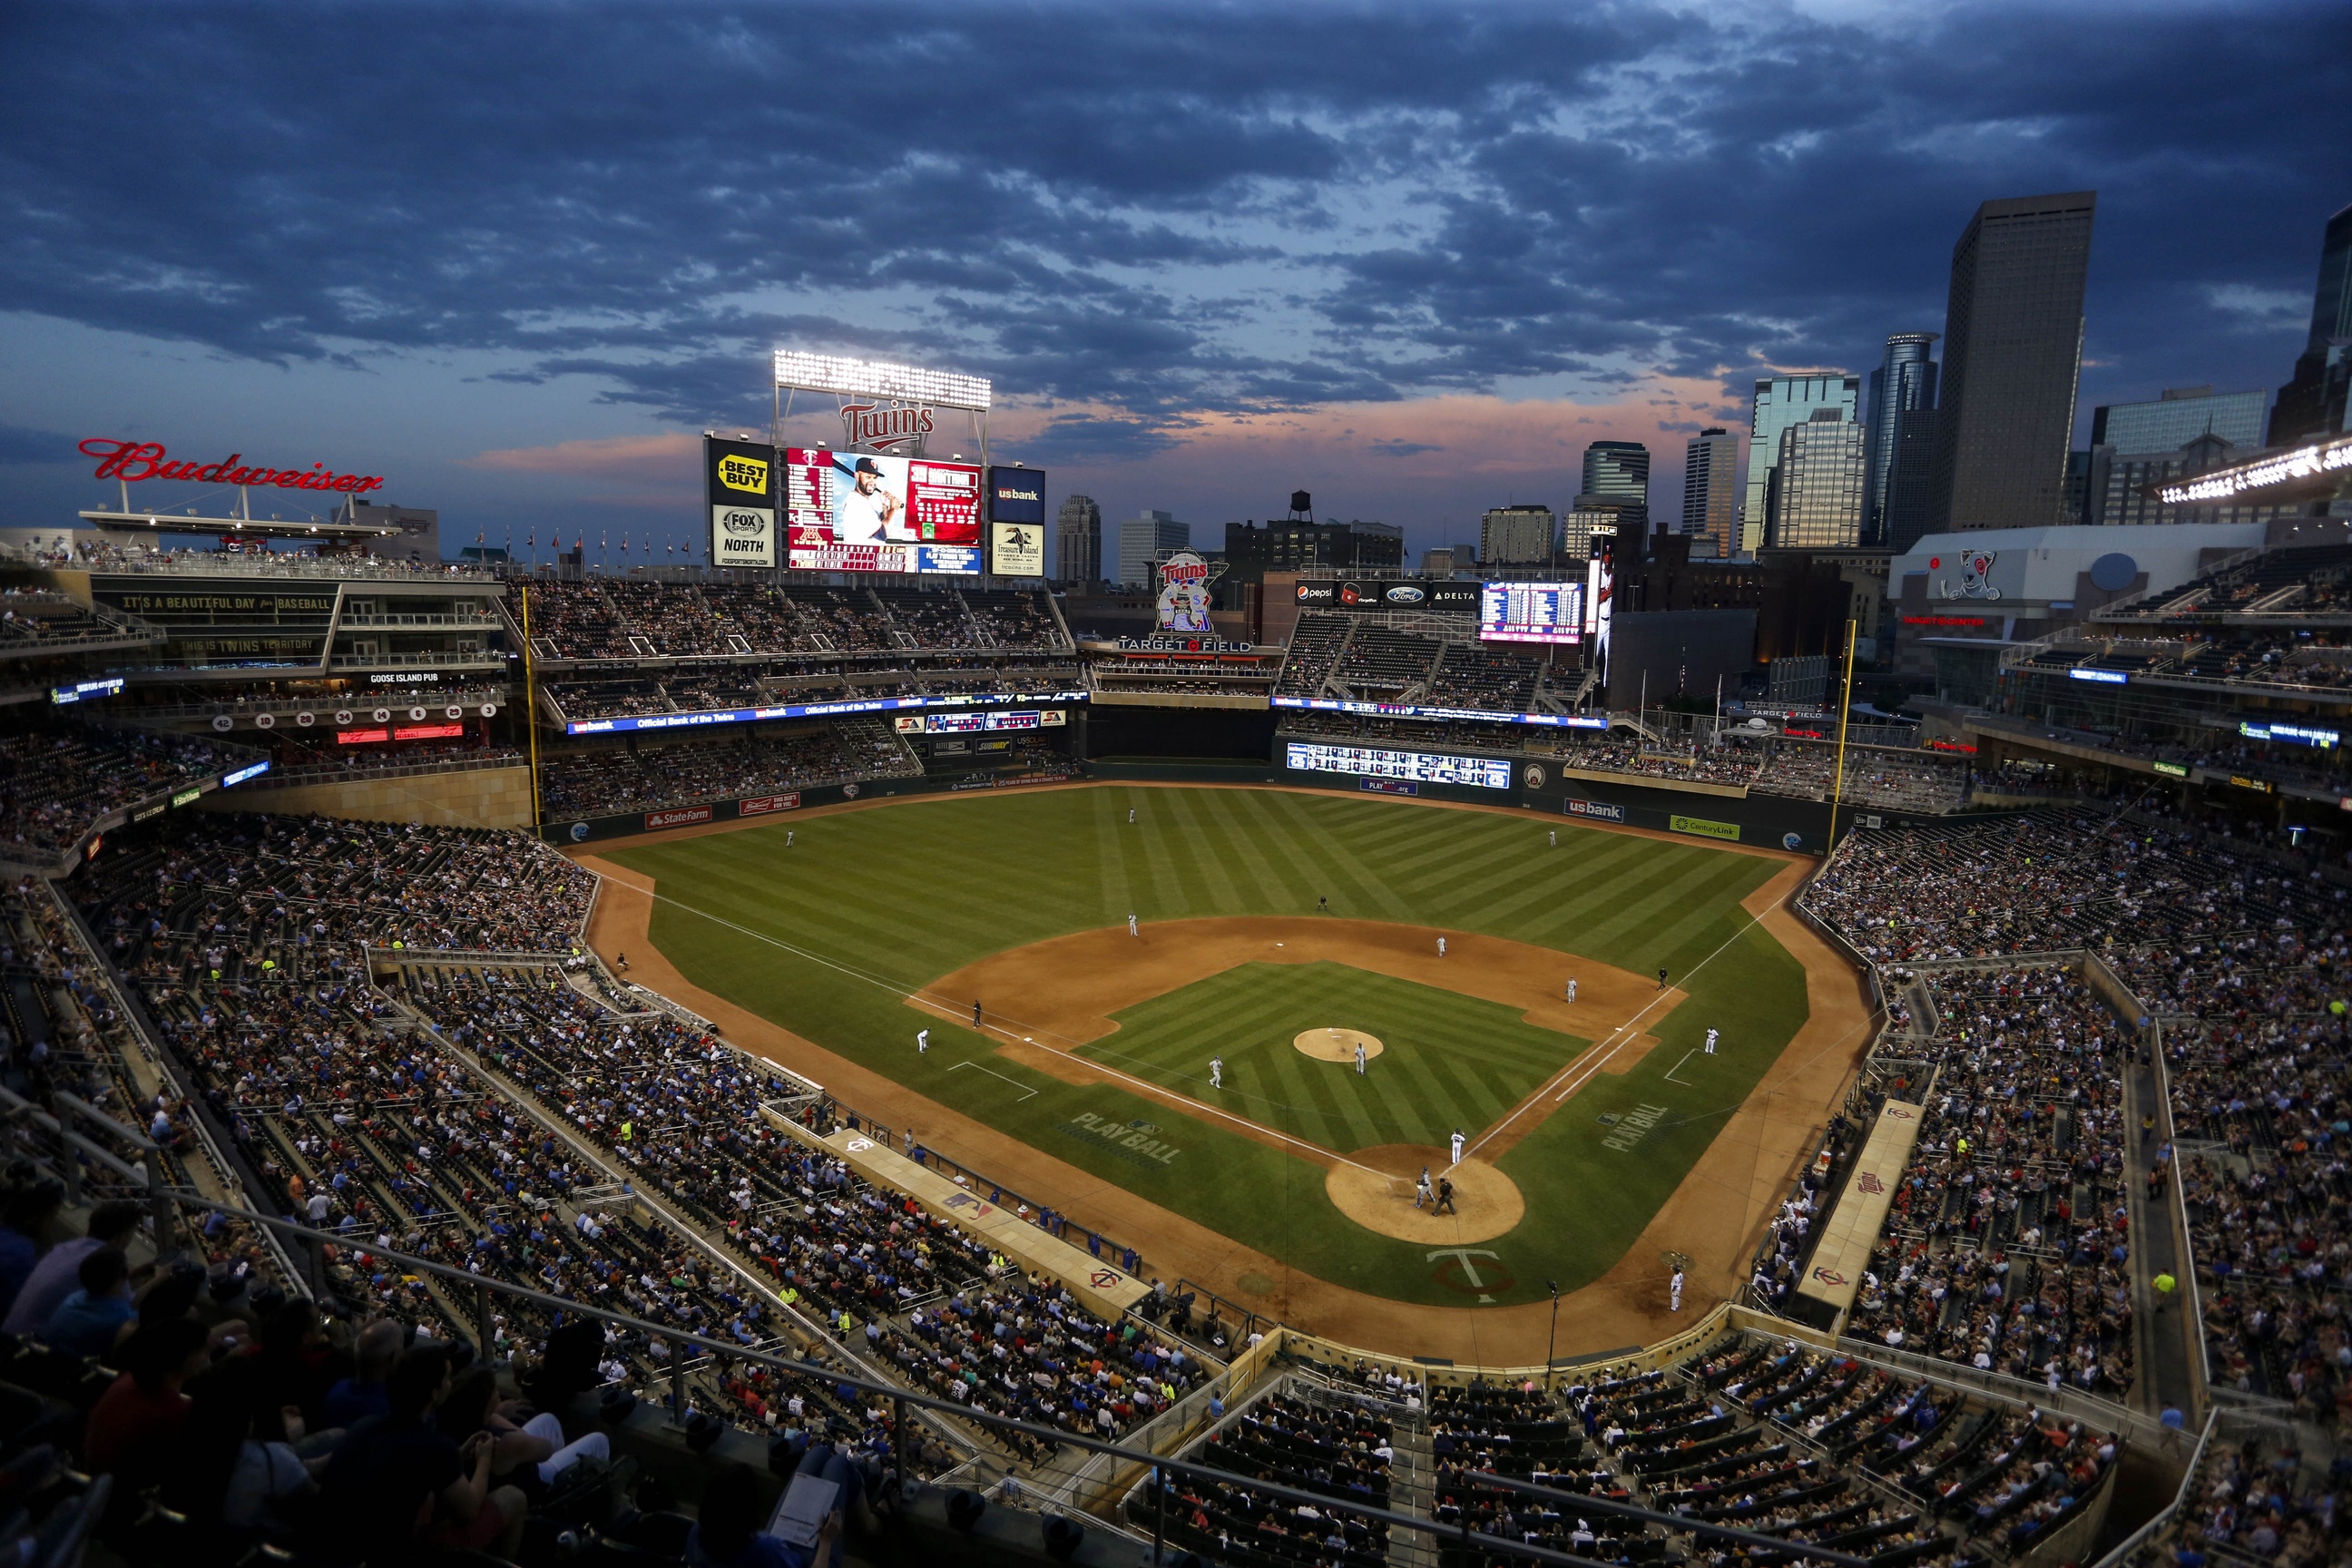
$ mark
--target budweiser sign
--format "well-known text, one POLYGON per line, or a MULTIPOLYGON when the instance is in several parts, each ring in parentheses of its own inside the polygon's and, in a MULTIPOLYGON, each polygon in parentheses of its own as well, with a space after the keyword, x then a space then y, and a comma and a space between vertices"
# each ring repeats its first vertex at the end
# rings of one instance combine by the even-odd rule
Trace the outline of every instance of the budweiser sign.
POLYGON ((79 441, 79 451, 100 459, 94 477, 134 482, 155 479, 205 483, 360 494, 383 487, 383 477, 335 473, 320 462, 306 470, 243 464, 240 453, 217 462, 169 459, 163 444, 95 437, 79 441))
POLYGON ((933 410, 929 406, 865 403, 844 403, 841 411, 848 446, 887 452, 903 448, 914 453, 921 452, 923 441, 934 428, 933 410))

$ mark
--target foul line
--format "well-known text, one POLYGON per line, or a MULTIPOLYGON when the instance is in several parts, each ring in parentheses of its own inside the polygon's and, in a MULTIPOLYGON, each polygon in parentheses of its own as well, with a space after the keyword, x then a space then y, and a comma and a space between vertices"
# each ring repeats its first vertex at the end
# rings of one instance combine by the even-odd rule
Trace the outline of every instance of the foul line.
MULTIPOLYGON (((1467 1152, 1475 1152, 1549 1095, 1555 1106, 1575 1093, 1636 1037, 1634 1028, 1666 995, 1664 990, 1617 1027, 1604 1041, 1606 1047, 1587 1053, 1538 1089, 1470 1144, 1467 1152)), ((1786 901, 1796 889, 1792 889, 1734 931, 1726 941, 1686 972, 1686 976, 1696 974, 1786 901)))
POLYGON ((1677 1061, 1674 1068, 1668 1070, 1664 1076, 1664 1081, 1681 1083, 1687 1087, 1698 1087, 1685 1080, 1680 1080, 1674 1076, 1696 1050, 1686 1051, 1684 1058, 1677 1061))
POLYGON ((1024 1099, 1034 1096, 1038 1091, 1034 1087, 1023 1084, 980 1064, 968 1060, 962 1060, 947 1069, 952 1071, 969 1068, 984 1072, 1022 1090, 1024 1099))

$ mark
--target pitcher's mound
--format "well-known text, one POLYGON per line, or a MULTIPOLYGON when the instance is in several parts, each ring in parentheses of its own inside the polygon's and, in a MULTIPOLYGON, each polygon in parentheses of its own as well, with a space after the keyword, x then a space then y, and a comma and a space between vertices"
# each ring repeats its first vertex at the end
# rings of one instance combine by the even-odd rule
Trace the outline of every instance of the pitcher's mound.
POLYGON ((1481 1241, 1508 1233, 1521 1222, 1526 1205, 1518 1187, 1498 1169, 1473 1157, 1448 1171, 1448 1152, 1445 1148, 1399 1144, 1357 1150, 1326 1172, 1327 1194, 1343 1215, 1378 1234, 1412 1242, 1444 1245, 1481 1241), (1416 1178, 1425 1165, 1433 1184, 1443 1176, 1454 1182, 1456 1214, 1435 1214, 1432 1203, 1414 1207, 1416 1178))
POLYGON ((1384 1047, 1379 1038, 1360 1031, 1337 1028, 1315 1028, 1300 1032, 1294 1038, 1294 1047, 1304 1055, 1323 1061, 1354 1063, 1356 1045, 1361 1044, 1368 1059, 1383 1054, 1384 1047))

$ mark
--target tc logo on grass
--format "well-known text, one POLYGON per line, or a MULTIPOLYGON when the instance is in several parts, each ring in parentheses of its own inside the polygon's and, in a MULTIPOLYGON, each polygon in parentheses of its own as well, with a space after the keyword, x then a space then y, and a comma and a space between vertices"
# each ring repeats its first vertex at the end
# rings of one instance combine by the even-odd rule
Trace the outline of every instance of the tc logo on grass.
POLYGON ((1481 1303, 1492 1303, 1496 1293, 1509 1290, 1516 1283, 1516 1277, 1492 1250, 1481 1248, 1454 1248, 1429 1251, 1424 1261, 1444 1260, 1433 1271, 1433 1278, 1440 1284, 1458 1293, 1475 1296, 1481 1303))

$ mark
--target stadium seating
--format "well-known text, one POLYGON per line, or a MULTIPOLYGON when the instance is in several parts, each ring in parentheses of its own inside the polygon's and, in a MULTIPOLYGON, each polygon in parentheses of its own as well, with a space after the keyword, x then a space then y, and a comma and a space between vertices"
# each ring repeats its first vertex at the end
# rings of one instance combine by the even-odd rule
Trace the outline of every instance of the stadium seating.
POLYGON ((8 786, 0 792, 0 840, 38 852, 68 848, 79 843, 97 821, 109 813, 219 773, 253 754, 194 738, 58 725, 0 736, 0 771, 8 786))
POLYGON ((762 732, 630 748, 552 752, 542 758, 541 792, 545 809, 553 816, 584 816, 646 810, 810 788, 849 781, 919 774, 921 763, 887 724, 868 718, 763 727, 762 732))

